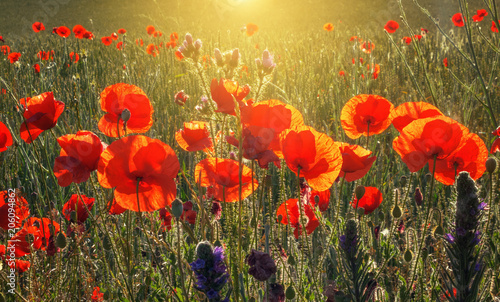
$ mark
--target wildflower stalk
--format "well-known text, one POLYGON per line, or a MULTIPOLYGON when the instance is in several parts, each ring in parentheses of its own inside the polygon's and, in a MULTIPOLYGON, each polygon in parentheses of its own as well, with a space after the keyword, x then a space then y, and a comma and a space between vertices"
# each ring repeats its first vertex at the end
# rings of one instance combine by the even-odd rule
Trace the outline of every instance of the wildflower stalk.
POLYGON ((431 203, 433 190, 435 177, 434 178, 435 172, 437 157, 437 155, 434 155, 433 162, 433 166, 431 184, 429 193, 428 198, 428 205, 427 209, 426 218, 423 228, 423 233, 419 244, 418 247, 417 257, 415 259, 415 266, 410 283, 408 283, 408 287, 407 290, 411 289, 415 280, 417 273, 417 269, 419 258, 420 258, 424 243, 428 227, 427 226, 430 217, 431 207, 431 203))
POLYGON ((177 235, 177 253, 179 268, 181 280, 181 286, 183 294, 185 298, 185 301, 189 301, 189 296, 187 291, 186 290, 184 281, 186 280, 184 274, 183 270, 183 266, 181 254, 180 233, 180 225, 179 218, 176 217, 177 235))

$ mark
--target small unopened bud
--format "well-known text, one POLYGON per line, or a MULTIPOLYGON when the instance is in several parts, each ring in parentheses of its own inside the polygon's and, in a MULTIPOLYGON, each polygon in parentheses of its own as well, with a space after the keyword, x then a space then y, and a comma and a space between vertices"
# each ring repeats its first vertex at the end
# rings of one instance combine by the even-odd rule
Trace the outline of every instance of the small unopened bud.
POLYGON ((230 65, 233 67, 237 67, 240 58, 239 49, 237 48, 233 50, 231 54, 230 65))
POLYGON ((183 205, 181 200, 177 198, 172 202, 171 206, 172 208, 172 215, 178 219, 180 218, 183 212, 183 205))
POLYGON ((66 247, 67 242, 66 237, 62 232, 59 232, 56 238, 56 242, 55 243, 56 247, 63 249, 65 247, 66 247))
POLYGON ((355 195, 358 200, 358 201, 364 196, 365 192, 365 187, 361 185, 360 185, 356 187, 355 191, 355 195))
POLYGON ((410 263, 413 257, 413 254, 411 250, 407 249, 404 254, 404 260, 409 263, 409 261, 410 263))
POLYGON ((292 284, 291 286, 290 284, 286 290, 285 295, 288 300, 290 300, 294 299, 295 295, 295 289, 294 291, 292 284))
POLYGON ((497 164, 497 162, 495 158, 490 156, 486 162, 486 170, 488 173, 492 173, 496 170, 497 164))
POLYGON ((194 43, 194 45, 197 50, 201 49, 202 45, 202 41, 199 39, 197 39, 194 43))
POLYGON ((222 66, 224 64, 221 51, 217 48, 215 48, 214 51, 214 56, 216 60, 217 65, 222 66))
POLYGON ((401 217, 402 215, 402 211, 400 207, 398 206, 400 205, 396 205, 392 210, 392 212, 391 213, 394 218, 396 218, 396 219, 401 217))
POLYGON ((415 203, 419 206, 421 206, 423 201, 423 196, 421 192, 420 188, 417 187, 415 191, 414 197, 415 203))
POLYGON ((122 112, 120 116, 121 120, 124 120, 122 121, 126 122, 130 119, 131 115, 131 113, 129 109, 125 108, 122 112))

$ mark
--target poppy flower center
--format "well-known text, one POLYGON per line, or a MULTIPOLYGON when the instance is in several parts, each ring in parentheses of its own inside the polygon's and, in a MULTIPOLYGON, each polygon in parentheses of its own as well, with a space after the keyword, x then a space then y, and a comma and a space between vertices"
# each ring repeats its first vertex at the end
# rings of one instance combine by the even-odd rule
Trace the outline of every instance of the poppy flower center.
POLYGON ((376 120, 376 118, 372 116, 368 115, 363 117, 363 123, 368 125, 372 125, 375 124, 376 120))

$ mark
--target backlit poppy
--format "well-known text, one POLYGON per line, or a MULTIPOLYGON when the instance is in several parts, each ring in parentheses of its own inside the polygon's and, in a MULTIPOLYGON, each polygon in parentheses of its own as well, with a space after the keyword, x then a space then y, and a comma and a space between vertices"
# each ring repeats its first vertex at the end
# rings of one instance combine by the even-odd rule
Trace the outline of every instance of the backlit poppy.
POLYGON ((124 213, 127 209, 120 206, 116 201, 117 200, 113 198, 112 200, 108 202, 107 206, 108 212, 111 215, 118 215, 124 213))
POLYGON ((65 26, 61 26, 57 28, 56 33, 60 36, 64 38, 66 38, 70 36, 71 34, 71 32, 69 28, 65 26))
POLYGON ((69 200, 65 203, 63 207, 62 212, 65 218, 70 222, 82 224, 88 219, 89 213, 92 209, 94 205, 95 198, 90 198, 84 195, 79 196, 78 194, 73 194, 69 200), (72 219, 76 217, 76 222, 72 219), (75 211, 76 215, 71 213, 75 211))
POLYGON ((419 34, 415 35, 414 36, 413 35, 414 39, 418 39, 419 42, 421 40, 423 36, 421 35, 417 35, 419 34))
POLYGON ((260 137, 269 141, 269 148, 275 152, 279 157, 283 157, 281 151, 279 135, 286 129, 294 129, 295 127, 304 125, 302 114, 295 108, 278 100, 271 99, 252 104, 241 108, 241 122, 247 126, 261 127, 259 128, 250 128, 253 136, 260 137))
POLYGON ((37 73, 41 72, 40 71, 40 66, 37 62, 37 64, 34 64, 33 67, 34 71, 37 73))
MULTIPOLYGON (((459 172, 465 171, 469 172, 471 178, 475 180, 479 179, 484 173, 486 169, 485 164, 488 157, 488 150, 483 142, 477 134, 469 133, 466 137, 464 144, 462 145, 446 158, 436 161, 435 178, 440 182, 446 185, 453 185, 459 172)), ((429 167, 433 166, 433 160, 429 160, 429 167)))
POLYGON ((370 169, 376 159, 376 156, 369 156, 373 153, 370 151, 365 149, 358 145, 351 145, 346 143, 340 142, 335 143, 338 145, 342 156, 343 162, 341 170, 339 177, 344 177, 346 181, 351 182, 359 179, 366 175, 366 174, 370 169))
POLYGON ((393 126, 395 127, 398 132, 402 132, 403 128, 413 121, 418 119, 439 116, 443 115, 439 109, 432 105, 428 103, 424 102, 407 102, 400 105, 393 110, 391 112, 389 117, 392 121, 393 126))
POLYGON ((339 70, 339 76, 343 77, 344 75, 345 77, 345 71, 341 70, 340 72, 339 70))
POLYGON ((79 25, 75 25, 73 28, 73 33, 74 33, 76 38, 81 39, 85 38, 84 37, 84 35, 87 31, 83 26, 79 25))
POLYGON ((154 56, 152 57, 156 57, 156 56, 159 52, 158 47, 153 44, 150 44, 148 45, 146 50, 148 54, 154 56))
MULTIPOLYGON (((238 162, 232 159, 210 158, 206 158, 198 163, 195 168, 195 182, 200 184, 203 187, 212 187, 214 198, 221 201, 230 202, 235 202, 239 200, 239 171, 240 167, 238 162)), ((242 169, 242 187, 241 185, 242 194, 241 198, 243 199, 252 194, 252 186, 255 191, 259 186, 256 176, 253 177, 253 186, 252 183, 252 170, 243 164, 242 169)))
MULTIPOLYGON (((298 199, 290 199, 280 205, 277 211, 276 215, 279 222, 286 225, 290 222, 291 225, 294 229, 294 235, 297 240, 302 233, 303 227, 300 223, 300 212, 298 199)), ((308 219, 305 227, 307 234, 311 234, 319 225, 319 221, 315 215, 313 209, 310 204, 304 204, 303 207, 303 217, 308 219)))
POLYGON ((39 31, 44 31, 45 29, 45 25, 44 27, 43 23, 39 22, 34 22, 32 26, 33 31, 36 33, 41 32, 39 31))
POLYGON ((8 147, 12 145, 13 143, 13 139, 11 133, 7 127, 4 123, 0 122, 0 152, 6 151, 8 147))
POLYGON ((112 33, 110 36, 113 40, 117 40, 118 38, 118 34, 117 33, 112 33))
POLYGON ((55 159, 54 168, 54 173, 58 180, 58 184, 63 187, 69 186, 72 183, 81 183, 89 179, 91 172, 97 169, 97 165, 102 152, 105 148, 105 146, 95 134, 89 131, 79 131, 75 134, 63 135, 56 140, 61 147, 60 155, 55 159))
MULTIPOLYGON (((183 205, 183 211, 180 217, 180 219, 194 225, 196 222, 197 212, 193 210, 192 211, 193 205, 194 204, 190 201, 186 201, 183 205)), ((165 208, 161 208, 159 212, 160 219, 162 220, 162 227, 168 229, 166 230, 171 230, 172 226, 172 215, 170 214, 171 210, 170 211, 165 208)))
POLYGON ((177 41, 179 38, 179 36, 177 32, 172 32, 169 37, 171 41, 177 41))
POLYGON ((22 273, 29 269, 30 265, 30 262, 28 261, 17 259, 12 259, 10 256, 10 250, 7 254, 7 250, 5 245, 0 245, 0 258, 12 269, 16 269, 17 273, 22 273))
POLYGON ((44 131, 52 128, 57 124, 57 120, 64 110, 65 106, 63 102, 55 100, 52 92, 45 92, 45 93, 31 98, 21 99, 20 103, 24 110, 23 117, 24 115, 25 121, 21 124, 20 131, 20 136, 26 143, 30 143, 40 135, 44 131))
POLYGON ((374 67, 374 69, 372 75, 373 79, 377 79, 380 73, 380 66, 379 64, 375 64, 374 67))
POLYGON ((488 15, 488 12, 484 9, 479 9, 481 10, 477 10, 477 14, 472 17, 473 21, 476 22, 481 22, 484 18, 484 17, 488 15))
POLYGON ((375 187, 364 187, 365 192, 362 198, 358 200, 355 195, 351 204, 354 209, 360 208, 364 208, 364 214, 367 215, 371 213, 381 205, 383 199, 382 193, 375 187))
POLYGON ((121 207, 135 211, 154 211, 171 204, 176 195, 176 185, 174 179, 177 175, 180 167, 177 157, 171 147, 159 140, 140 135, 133 135, 116 140, 104 150, 99 161, 97 173, 99 182, 104 188, 115 188, 114 195, 116 201, 121 207))
POLYGON ((375 48, 375 44, 369 41, 365 42, 363 42, 360 46, 361 51, 362 51, 367 54, 370 54, 373 50, 375 48))
POLYGON ((139 46, 143 47, 144 43, 142 39, 136 39, 136 45, 141 45, 139 46))
POLYGON ((54 236, 60 232, 60 225, 55 221, 48 218, 41 218, 31 217, 26 219, 21 230, 18 231, 9 241, 9 245, 15 245, 15 253, 16 257, 21 257, 27 254, 30 254, 32 250, 41 250, 45 251, 49 245, 50 237, 54 236))
POLYGON ((499 137, 497 138, 496 138, 492 145, 490 149, 490 153, 493 154, 496 152, 500 152, 500 137, 499 137))
POLYGON ((395 32, 399 28, 399 24, 395 21, 393 20, 389 20, 384 27, 384 28, 387 32, 391 34, 395 32))
POLYGON ((338 147, 333 140, 325 134, 318 132, 311 127, 305 126, 298 126, 294 129, 288 129, 282 132, 280 138, 281 150, 287 165, 296 175, 300 168, 300 177, 304 177, 312 188, 319 191, 323 191, 329 189, 339 174, 342 166, 342 156, 338 147))
POLYGON ((443 60, 443 65, 446 67, 448 67, 448 60, 449 59, 445 58, 443 60))
POLYGON ((146 27, 146 30, 148 35, 152 35, 155 31, 155 27, 151 25, 150 25, 146 27))
POLYGON ((457 13, 452 16, 452 20, 453 24, 457 27, 463 27, 465 25, 463 17, 461 13, 457 13))
POLYGON ((192 152, 194 151, 207 150, 213 150, 213 145, 207 125, 205 122, 197 121, 190 122, 184 122, 184 128, 179 130, 175 134, 175 138, 179 145, 183 150, 192 152))
POLYGON ((0 36, 0 42, 5 43, 5 39, 4 41, 3 36, 0 36))
POLYGON ((117 43, 116 47, 118 50, 122 50, 123 48, 123 41, 121 41, 117 43))
POLYGON ((72 52, 69 54, 70 60, 71 62, 76 63, 79 61, 80 57, 78 53, 72 52))
POLYGON ((256 32, 257 32, 259 28, 256 24, 250 23, 249 22, 246 26, 246 32, 247 36, 251 36, 256 32))
POLYGON ((332 23, 328 23, 324 24, 323 28, 324 30, 329 32, 334 30, 334 27, 332 23))
POLYGON ((54 51, 52 50, 50 51, 39 51, 37 55, 38 58, 42 60, 53 60, 54 56, 54 51))
POLYGON ((87 31, 83 34, 83 38, 91 40, 93 40, 94 36, 92 32, 88 31, 87 31))
MULTIPOLYGON (((493 20, 492 22, 491 31, 497 33, 499 32, 497 28, 496 24, 493 20)), ((500 23, 500 20, 499 21, 500 23)))
POLYGON ((125 134, 124 127, 124 117, 129 117, 126 123, 126 129, 127 133, 142 133, 146 132, 151 128, 153 121, 152 115, 154 111, 150 101, 142 89, 136 86, 122 83, 118 83, 107 87, 101 94, 100 99, 101 109, 108 113, 99 120, 98 128, 106 135, 112 137, 122 136, 125 134), (126 114, 123 112, 127 108, 126 114), (122 112, 124 115, 122 118, 122 112))
POLYGON ((14 63, 18 61, 21 56, 21 53, 15 52, 13 52, 8 55, 8 60, 9 58, 10 63, 14 63))
POLYGON ((402 38, 402 41, 408 45, 410 45, 412 41, 411 37, 408 37, 406 36, 402 38))
POLYGON ((232 115, 235 115, 235 107, 234 98, 242 107, 243 103, 242 100, 248 95, 250 91, 250 87, 247 85, 241 87, 236 81, 221 78, 219 82, 214 78, 211 83, 211 93, 212 99, 216 102, 217 106, 216 112, 220 112, 232 115))
POLYGON ((93 292, 91 297, 91 301, 104 301, 104 293, 100 292, 100 289, 97 285, 95 288, 94 286, 93 292))
POLYGON ((17 228, 21 226, 23 221, 30 215, 28 203, 24 197, 23 197, 17 192, 13 190, 6 190, 0 192, 0 228, 3 228, 5 230, 17 228), (13 210, 14 217, 12 217, 12 213, 9 217, 10 208, 14 209, 13 210))
POLYGON ((111 37, 109 37, 105 36, 107 37, 102 37, 101 40, 103 44, 107 46, 111 45, 113 41, 111 37))
POLYGON ((323 212, 327 210, 329 206, 330 198, 331 194, 330 190, 319 191, 313 190, 312 190, 310 194, 309 203, 313 206, 318 206, 320 211, 323 212))
POLYGON ((172 229, 172 216, 169 211, 165 208, 161 208, 159 211, 159 218, 160 218, 162 222, 162 226, 161 224, 163 230, 166 229, 169 231, 172 229))
POLYGON ((118 34, 125 34, 126 32, 126 30, 122 28, 118 30, 118 34))
POLYGON ((361 135, 368 136, 381 133, 390 126, 391 120, 389 116, 394 107, 393 104, 383 97, 376 95, 361 94, 351 98, 344 106, 341 112, 341 124, 347 136, 353 139, 360 137, 361 135))
POLYGON ((11 50, 9 46, 8 45, 4 45, 0 47, 0 51, 5 55, 8 55, 9 54, 11 50))
POLYGON ((404 127, 399 136, 393 142, 393 148, 400 156, 411 172, 416 172, 423 168, 428 161, 434 159, 438 160, 445 159, 456 150, 461 148, 465 141, 465 139, 468 134, 468 129, 462 125, 450 118, 445 116, 437 116, 415 120, 404 127))

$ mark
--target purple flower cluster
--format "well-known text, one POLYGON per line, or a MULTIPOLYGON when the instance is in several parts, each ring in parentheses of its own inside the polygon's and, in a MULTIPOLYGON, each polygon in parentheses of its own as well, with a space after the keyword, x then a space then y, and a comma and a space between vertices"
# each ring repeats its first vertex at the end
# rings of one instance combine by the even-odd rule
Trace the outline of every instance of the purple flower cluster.
POLYGON ((355 256, 357 249, 358 238, 357 233, 357 225, 355 221, 351 219, 351 220, 347 221, 345 229, 345 235, 341 235, 339 238, 340 243, 340 247, 344 250, 346 254, 353 256, 355 256))
POLYGON ((196 289, 206 294, 209 301, 229 301, 228 296, 224 299, 221 298, 221 291, 227 283, 229 276, 227 272, 227 268, 224 262, 224 251, 222 247, 215 247, 214 249, 208 241, 198 243, 196 250, 198 258, 194 262, 190 263, 191 268, 194 272, 197 279, 195 286, 196 289))

